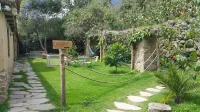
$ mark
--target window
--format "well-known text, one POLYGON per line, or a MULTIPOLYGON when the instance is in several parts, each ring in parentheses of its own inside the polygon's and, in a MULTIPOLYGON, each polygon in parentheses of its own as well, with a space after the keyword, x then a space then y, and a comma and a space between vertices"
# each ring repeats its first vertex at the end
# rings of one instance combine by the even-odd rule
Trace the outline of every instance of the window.
POLYGON ((7 42, 8 46, 8 57, 10 57, 10 41, 9 34, 10 36, 9 29, 8 27, 7 29, 7 40, 8 44, 7 42))

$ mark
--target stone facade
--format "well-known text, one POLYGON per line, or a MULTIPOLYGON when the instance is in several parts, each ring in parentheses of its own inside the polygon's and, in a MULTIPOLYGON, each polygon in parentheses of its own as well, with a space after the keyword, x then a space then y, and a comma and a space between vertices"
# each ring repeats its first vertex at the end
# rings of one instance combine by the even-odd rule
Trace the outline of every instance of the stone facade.
POLYGON ((134 57, 135 61, 134 65, 135 69, 142 72, 146 70, 149 71, 156 70, 157 68, 157 59, 159 58, 156 58, 157 54, 157 50, 156 45, 157 41, 156 37, 149 37, 139 42, 138 43, 135 47, 134 51, 135 55, 134 57))
MULTIPOLYGON (((18 12, 14 12, 16 8, 20 5, 14 2, 11 3, 11 1, 4 0, 0 0, 0 3, 4 5, 8 5, 8 6, 12 7, 12 11, 8 11, 0 10, 0 104, 5 102, 7 98, 8 92, 8 90, 9 80, 13 71, 13 67, 15 59, 17 58, 18 52, 18 41, 16 27, 16 13, 18 12), (13 4, 11 5, 8 4, 13 4)), ((15 1, 19 3, 20 3, 20 0, 15 1)))
POLYGON ((191 28, 191 24, 193 23, 194 19, 191 19, 187 21, 169 21, 162 25, 164 26, 172 28, 180 32, 180 34, 176 37, 178 38, 172 38, 171 40, 162 38, 162 36, 159 40, 159 47, 161 55, 162 56, 169 57, 173 55, 175 51, 180 51, 184 54, 189 55, 191 52, 196 51, 197 51, 198 55, 200 55, 200 38, 193 38, 189 37, 188 33, 190 32, 191 28))

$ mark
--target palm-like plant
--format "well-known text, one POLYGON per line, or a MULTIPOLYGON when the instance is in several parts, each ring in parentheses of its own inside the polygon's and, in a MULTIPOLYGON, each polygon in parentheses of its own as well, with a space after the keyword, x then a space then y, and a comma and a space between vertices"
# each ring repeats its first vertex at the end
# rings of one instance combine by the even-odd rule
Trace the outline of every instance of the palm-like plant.
POLYGON ((174 99, 175 103, 179 104, 181 103, 183 98, 185 94, 187 94, 199 91, 200 89, 200 83, 197 83, 199 82, 193 80, 192 76, 186 73, 185 71, 181 70, 177 70, 175 66, 171 65, 170 67, 165 74, 161 73, 155 73, 155 75, 159 80, 159 82, 165 86, 175 95, 174 99))

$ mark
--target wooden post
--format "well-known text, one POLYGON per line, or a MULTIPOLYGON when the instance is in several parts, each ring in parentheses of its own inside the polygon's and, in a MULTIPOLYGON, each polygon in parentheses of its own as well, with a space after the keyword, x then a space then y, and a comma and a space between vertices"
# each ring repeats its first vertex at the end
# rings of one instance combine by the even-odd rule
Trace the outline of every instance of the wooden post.
POLYGON ((102 63, 103 59, 103 45, 101 45, 100 48, 100 60, 102 63))
POLYGON ((134 44, 131 44, 131 70, 134 70, 135 59, 134 50, 134 44))
POLYGON ((66 89, 65 74, 65 58, 64 60, 65 54, 65 49, 71 49, 72 47, 72 41, 57 40, 53 40, 53 49, 59 49, 60 61, 60 70, 61 86, 61 102, 62 106, 66 106, 66 89))
POLYGON ((65 65, 64 56, 65 54, 63 49, 59 49, 60 59, 60 69, 61 83, 61 102, 62 106, 66 106, 66 91, 65 76, 65 65))
POLYGON ((85 49, 85 55, 89 57, 90 55, 89 51, 90 43, 90 39, 88 38, 86 38, 85 49))
POLYGON ((103 59, 105 52, 106 45, 107 43, 106 44, 107 40, 105 34, 107 32, 103 31, 102 34, 103 42, 100 47, 100 61, 103 61, 103 59))

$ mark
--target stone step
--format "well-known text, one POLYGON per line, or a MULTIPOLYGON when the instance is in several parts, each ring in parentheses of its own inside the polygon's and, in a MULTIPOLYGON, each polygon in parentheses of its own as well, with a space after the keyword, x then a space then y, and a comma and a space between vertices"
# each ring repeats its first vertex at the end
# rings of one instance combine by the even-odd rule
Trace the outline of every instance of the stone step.
POLYGON ((38 105, 30 105, 26 107, 33 110, 42 111, 48 110, 55 109, 55 106, 51 104, 42 104, 38 105))
POLYGON ((153 94, 146 92, 140 91, 140 95, 143 96, 148 97, 153 95, 153 94))
POLYGON ((128 99, 133 102, 135 103, 136 101, 136 103, 140 102, 144 102, 148 100, 147 99, 142 97, 136 96, 128 96, 128 99))
POLYGON ((160 92, 161 90, 153 88, 147 88, 146 90, 150 92, 160 92))
POLYGON ((107 109, 107 112, 125 112, 123 111, 115 110, 111 110, 107 109))
POLYGON ((114 104, 118 109, 127 110, 141 110, 141 108, 140 107, 129 104, 120 102, 114 102, 114 104))
POLYGON ((157 89, 164 89, 166 87, 160 86, 156 86, 157 89))

